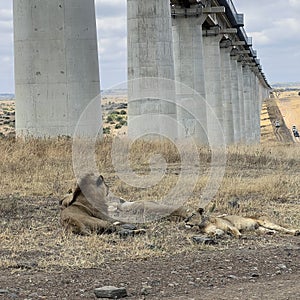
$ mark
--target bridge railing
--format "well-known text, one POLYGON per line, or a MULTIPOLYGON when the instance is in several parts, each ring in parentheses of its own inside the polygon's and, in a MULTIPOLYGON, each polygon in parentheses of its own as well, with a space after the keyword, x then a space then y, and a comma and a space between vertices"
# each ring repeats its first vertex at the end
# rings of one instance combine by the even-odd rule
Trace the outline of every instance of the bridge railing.
POLYGON ((228 16, 229 20, 233 23, 232 25, 236 27, 244 26, 244 15, 238 13, 232 1, 233 0, 219 0, 220 5, 222 5, 225 7, 227 16, 228 16))

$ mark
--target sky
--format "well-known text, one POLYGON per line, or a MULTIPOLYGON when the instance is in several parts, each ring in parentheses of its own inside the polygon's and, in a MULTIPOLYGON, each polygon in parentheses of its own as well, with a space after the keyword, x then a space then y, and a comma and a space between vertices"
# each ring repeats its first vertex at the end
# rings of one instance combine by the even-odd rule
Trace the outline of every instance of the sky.
MULTIPOLYGON (((253 38, 253 48, 257 51, 262 67, 267 79, 270 84, 280 82, 300 82, 300 35, 299 31, 300 27, 300 0, 233 0, 237 11, 244 14, 245 25, 245 29, 248 35, 253 38)), ((98 44, 100 67, 101 89, 107 89, 125 81, 127 72, 126 25, 126 0, 95 0, 97 24, 98 44)), ((0 0, 0 93, 14 93, 14 79, 13 75, 14 71, 13 60, 13 23, 12 4, 13 0, 0 0)))

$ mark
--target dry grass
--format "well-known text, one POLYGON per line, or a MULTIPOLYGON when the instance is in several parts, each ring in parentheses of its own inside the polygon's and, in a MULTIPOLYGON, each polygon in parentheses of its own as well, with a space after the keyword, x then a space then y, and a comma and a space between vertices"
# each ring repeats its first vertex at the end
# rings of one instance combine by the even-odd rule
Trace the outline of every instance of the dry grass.
MULTIPOLYGON (((183 251, 196 251, 207 249, 219 250, 235 243, 242 247, 245 241, 230 241, 224 240, 218 248, 194 245, 190 241, 191 233, 181 230, 178 224, 163 222, 143 225, 149 229, 146 235, 121 240, 118 235, 109 235, 84 237, 65 234, 59 224, 59 214, 58 201, 72 185, 74 178, 72 163, 72 142, 68 140, 59 140, 28 141, 2 140, 0 146, 2 157, 0 168, 1 175, 0 188, 1 244, 0 251, 1 257, 0 268, 25 269, 35 266, 46 269, 66 267, 71 268, 93 268, 110 261, 172 254, 183 251)), ((295 227, 300 227, 300 205, 299 201, 300 187, 300 146, 287 144, 274 144, 260 146, 236 146, 228 148, 226 171, 222 183, 214 201, 219 213, 239 213, 243 215, 266 214, 280 223, 295 227), (227 202, 237 198, 240 204, 238 209, 229 206, 227 202)), ((174 145, 164 142, 143 142, 135 143, 131 152, 132 166, 139 174, 149 174, 149 158, 151 154, 161 154, 167 161, 166 173, 161 182, 150 189, 141 189, 127 185, 118 178, 111 161, 111 139, 107 138, 97 144, 97 162, 100 171, 105 177, 113 192, 122 197, 133 200, 149 198, 159 199, 175 186, 181 171, 180 156, 174 145)), ((189 200, 189 206, 197 207, 202 190, 206 183, 211 159, 210 150, 204 147, 199 149, 199 166, 201 173, 197 185, 189 200)))
POLYGON ((300 96, 298 95, 299 91, 285 91, 287 92, 282 92, 277 99, 277 104, 283 115, 288 128, 291 129, 292 125, 296 125, 298 129, 299 127, 300 129, 300 122, 299 118, 300 112, 300 96))

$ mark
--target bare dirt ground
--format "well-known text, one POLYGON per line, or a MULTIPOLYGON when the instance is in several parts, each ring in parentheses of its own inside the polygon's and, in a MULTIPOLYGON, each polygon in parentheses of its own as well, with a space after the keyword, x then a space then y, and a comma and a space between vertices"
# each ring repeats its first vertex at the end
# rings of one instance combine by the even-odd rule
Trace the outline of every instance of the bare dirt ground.
POLYGON ((95 299, 93 288, 109 285, 122 286, 127 288, 129 299, 300 299, 299 268, 299 254, 300 246, 299 239, 277 237, 278 246, 257 247, 254 241, 247 246, 236 248, 232 246, 225 250, 203 251, 183 253, 176 255, 145 259, 135 259, 118 262, 104 262, 101 268, 64 270, 63 268, 46 271, 34 266, 20 266, 19 269, 1 270, 0 279, 1 285, 8 289, 10 293, 0 295, 1 298, 40 299, 95 299))
POLYGON ((266 100, 265 103, 267 109, 270 122, 271 122, 275 137, 276 137, 277 141, 284 143, 294 142, 293 137, 289 128, 287 127, 285 118, 284 118, 280 109, 278 106, 278 103, 274 97, 270 97, 272 98, 266 100), (279 121, 281 127, 277 128, 276 129, 275 122, 275 121, 279 121))
MULTIPOLYGON (((295 125, 299 130, 300 126, 300 98, 299 91, 284 91, 286 92, 281 92, 279 96, 276 100, 278 107, 280 110, 285 121, 285 123, 290 132, 293 125, 295 125)), ((300 142, 300 139, 298 138, 293 137, 294 141, 298 143, 300 142)))

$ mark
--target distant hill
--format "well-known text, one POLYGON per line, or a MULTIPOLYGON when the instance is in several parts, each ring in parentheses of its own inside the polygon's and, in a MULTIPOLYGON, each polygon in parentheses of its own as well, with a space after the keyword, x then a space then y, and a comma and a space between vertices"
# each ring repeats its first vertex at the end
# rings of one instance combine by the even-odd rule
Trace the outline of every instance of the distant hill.
POLYGON ((285 83, 277 83, 271 84, 272 88, 275 89, 300 89, 300 82, 287 82, 285 83))
POLYGON ((2 93, 4 94, 0 94, 0 101, 5 100, 12 100, 16 97, 15 96, 14 94, 6 93, 2 93))

